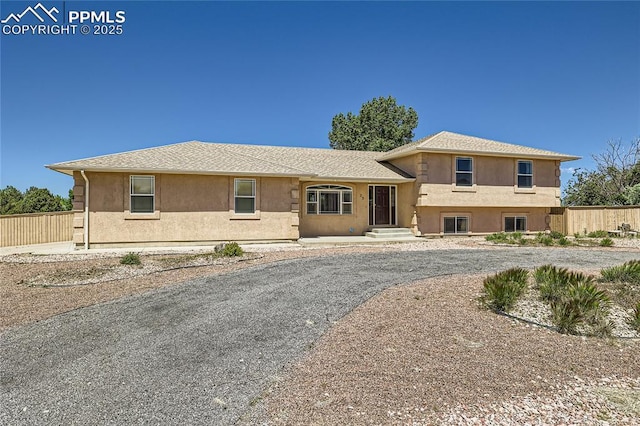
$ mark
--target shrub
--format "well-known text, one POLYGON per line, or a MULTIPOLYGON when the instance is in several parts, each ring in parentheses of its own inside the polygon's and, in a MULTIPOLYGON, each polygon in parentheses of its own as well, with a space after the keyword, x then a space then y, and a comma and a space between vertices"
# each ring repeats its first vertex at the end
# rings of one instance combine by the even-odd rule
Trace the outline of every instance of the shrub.
POLYGON ((601 271, 602 279, 609 282, 619 282, 640 283, 640 260, 632 260, 620 265, 602 269, 601 271))
POLYGON ((613 326, 605 318, 609 303, 609 298, 606 293, 596 287, 593 277, 578 273, 573 273, 564 268, 558 268, 551 265, 544 265, 534 270, 534 278, 538 286, 541 299, 550 305, 552 313, 552 320, 560 332, 564 333, 575 334, 579 325, 586 324, 591 325, 595 333, 599 335, 609 335, 613 326))
POLYGON ((600 246, 603 247, 610 247, 614 245, 614 243, 612 239, 607 237, 608 238, 603 238, 599 243, 600 246))
MULTIPOLYGON (((547 264, 534 269, 534 279, 537 285, 550 281, 557 273, 558 269, 552 265, 547 264)), ((568 271, 565 268, 564 271, 568 271)))
POLYGON ((120 259, 120 264, 129 265, 139 265, 141 264, 141 260, 138 254, 134 253, 129 253, 125 255, 120 259))
POLYGON ((225 244, 221 251, 220 252, 222 256, 229 257, 241 256, 245 253, 244 252, 240 246, 235 242, 230 242, 232 243, 225 244))
POLYGON ((632 312, 632 317, 629 323, 634 329, 640 332, 640 302, 638 302, 634 308, 632 312))
POLYGON ((608 237, 609 235, 607 231, 601 230, 595 230, 597 231, 589 232, 587 235, 587 237, 592 238, 601 238, 608 237))
POLYGON ((571 245, 571 242, 564 236, 559 239, 558 240, 558 244, 561 246, 566 246, 571 245))
POLYGON ((556 240, 559 240, 565 238, 565 235, 560 232, 556 231, 551 231, 549 235, 552 238, 556 240))
POLYGON ((510 240, 507 234, 503 232, 499 232, 501 233, 494 233, 485 237, 485 240, 490 242, 499 243, 506 243, 510 240))
POLYGON ((539 290, 541 299, 546 302, 552 303, 558 300, 563 296, 567 294, 568 289, 572 286, 593 284, 594 278, 583 274, 570 272, 565 268, 560 268, 550 265, 544 265, 534 270, 534 278, 539 290))
POLYGON ((554 239, 551 237, 547 235, 540 233, 539 233, 536 238, 537 242, 546 246, 549 246, 554 245, 554 239))
POLYGON ((592 325, 598 334, 610 334, 611 326, 605 317, 610 303, 609 298, 605 292, 597 288, 593 282, 580 282, 578 283, 570 283, 559 297, 550 302, 552 313, 552 320, 561 333, 577 334, 577 326, 584 324, 592 325))
POLYGON ((560 298, 565 292, 570 283, 571 275, 566 268, 557 268, 547 264, 547 270, 543 271, 538 274, 534 273, 540 294, 540 298, 544 301, 550 303, 560 298), (544 278, 538 279, 539 274, 544 278))
POLYGON ((484 291, 482 298, 483 303, 489 308, 497 312, 504 312, 510 310, 515 304, 518 298, 523 294, 527 287, 528 271, 521 268, 513 268, 486 278, 483 283, 484 291))

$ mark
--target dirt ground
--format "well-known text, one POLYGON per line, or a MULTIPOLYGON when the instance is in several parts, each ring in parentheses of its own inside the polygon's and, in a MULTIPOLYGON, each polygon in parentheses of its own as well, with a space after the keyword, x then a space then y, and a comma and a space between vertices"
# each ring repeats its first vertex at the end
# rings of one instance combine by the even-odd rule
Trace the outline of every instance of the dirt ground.
POLYGON ((636 340, 610 340, 562 335, 543 328, 532 327, 478 308, 476 299, 482 287, 483 276, 456 276, 431 279, 408 286, 390 288, 358 307, 325 334, 307 357, 295 366, 265 399, 268 421, 272 424, 360 425, 377 424, 470 424, 537 424, 640 425, 640 342, 636 340))
MULTIPOLYGON (((549 424, 640 425, 640 342, 636 340, 613 340, 560 335, 551 331, 526 325, 478 308, 476 300, 484 277, 456 275, 436 278, 410 285, 391 288, 371 299, 340 320, 320 339, 303 359, 288 368, 281 379, 262 398, 264 421, 273 424, 549 424)), ((323 250, 265 252, 247 260, 229 259, 219 264, 151 273, 93 284, 64 286, 47 285, 47 279, 68 277, 78 282, 120 266, 118 257, 69 260, 62 262, 0 262, 0 330, 45 319, 64 312, 204 276, 228 272, 262 263, 309 256, 385 250, 389 249, 364 247, 323 250)), ((143 258, 143 264, 151 260, 152 256, 143 258)))

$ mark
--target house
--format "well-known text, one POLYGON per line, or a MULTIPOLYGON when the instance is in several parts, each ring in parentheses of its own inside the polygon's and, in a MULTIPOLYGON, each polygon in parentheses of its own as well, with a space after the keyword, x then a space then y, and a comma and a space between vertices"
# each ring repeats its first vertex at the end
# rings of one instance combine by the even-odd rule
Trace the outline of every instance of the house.
POLYGON ((327 235, 361 235, 374 227, 408 227, 416 235, 480 234, 501 231, 537 232, 549 229, 549 210, 560 205, 560 164, 578 157, 443 131, 387 152, 368 152, 307 148, 211 143, 193 141, 54 164, 46 167, 74 177, 74 243, 95 247, 120 245, 189 244, 223 241, 278 240, 327 235))

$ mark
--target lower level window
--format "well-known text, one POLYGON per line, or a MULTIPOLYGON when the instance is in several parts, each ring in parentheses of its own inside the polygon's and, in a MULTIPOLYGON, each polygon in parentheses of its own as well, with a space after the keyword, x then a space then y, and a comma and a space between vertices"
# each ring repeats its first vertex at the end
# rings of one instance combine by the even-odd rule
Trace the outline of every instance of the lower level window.
POLYGON ((466 216, 452 216, 450 217, 444 217, 444 233, 469 233, 469 218, 466 216))
POLYGON ((307 214, 352 214, 352 189, 348 187, 333 185, 316 185, 307 187, 306 196, 307 214))
POLYGON ((526 217, 522 216, 514 216, 512 217, 505 217, 504 222, 504 228, 505 232, 526 232, 526 217))

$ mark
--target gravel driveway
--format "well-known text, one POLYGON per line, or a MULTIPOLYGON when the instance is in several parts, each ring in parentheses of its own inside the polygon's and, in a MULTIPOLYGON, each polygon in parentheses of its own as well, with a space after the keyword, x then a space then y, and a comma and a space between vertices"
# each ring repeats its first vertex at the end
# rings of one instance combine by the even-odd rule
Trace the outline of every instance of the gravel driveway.
POLYGON ((577 268, 592 268, 616 264, 639 257, 632 252, 537 248, 512 248, 504 250, 453 250, 359 254, 290 260, 203 279, 66 313, 31 325, 12 328, 0 335, 0 424, 234 424, 251 408, 274 377, 280 374, 284 366, 299 358, 332 323, 384 288, 394 285, 446 274, 492 272, 514 266, 533 267, 546 263, 577 268))

